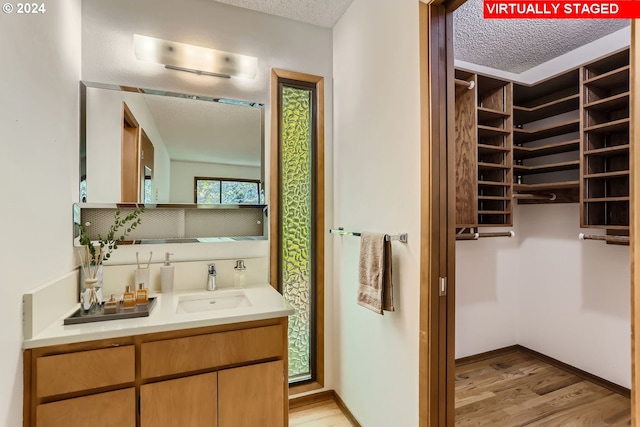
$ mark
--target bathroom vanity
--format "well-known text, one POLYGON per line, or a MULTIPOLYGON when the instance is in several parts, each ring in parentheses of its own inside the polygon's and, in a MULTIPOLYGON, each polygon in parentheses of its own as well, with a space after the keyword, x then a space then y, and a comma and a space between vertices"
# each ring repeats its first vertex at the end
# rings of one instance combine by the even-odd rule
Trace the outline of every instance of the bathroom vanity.
POLYGON ((287 318, 293 311, 270 285, 250 286, 241 290, 225 289, 213 292, 193 291, 159 294, 157 306, 148 317, 64 326, 63 319, 24 343, 24 425, 41 427, 54 426, 220 426, 284 426, 288 425, 287 318), (233 299, 232 308, 224 306, 233 299))

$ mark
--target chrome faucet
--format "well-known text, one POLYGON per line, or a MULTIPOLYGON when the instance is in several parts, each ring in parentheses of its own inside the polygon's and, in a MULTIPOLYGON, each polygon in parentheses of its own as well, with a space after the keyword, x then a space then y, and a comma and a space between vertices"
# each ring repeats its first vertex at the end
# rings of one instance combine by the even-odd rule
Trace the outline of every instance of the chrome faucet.
POLYGON ((217 289, 216 282, 216 273, 215 264, 211 262, 208 266, 208 273, 207 290, 209 291, 213 291, 217 289))

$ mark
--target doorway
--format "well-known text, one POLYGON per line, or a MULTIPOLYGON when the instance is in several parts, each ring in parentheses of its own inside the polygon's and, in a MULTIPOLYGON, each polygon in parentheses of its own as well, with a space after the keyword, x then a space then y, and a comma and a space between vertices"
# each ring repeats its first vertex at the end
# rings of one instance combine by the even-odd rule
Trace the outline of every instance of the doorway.
MULTIPOLYGON (((453 78, 452 12, 465 1, 453 1, 436 4, 432 2, 420 4, 421 38, 421 80, 422 122, 429 126, 423 126, 422 143, 422 173, 423 193, 422 214, 423 224, 421 290, 420 411, 420 425, 455 426, 455 417, 453 381, 455 364, 454 328, 455 323, 455 220, 450 214, 455 211, 455 168, 446 160, 452 149, 445 141, 454 131, 446 116, 453 117, 452 103, 447 101, 447 94, 453 94, 455 90, 453 78)), ((631 72, 631 116, 633 121, 638 110, 632 106, 635 102, 633 95, 635 84, 631 72)), ((635 60, 632 23, 631 68, 635 60)), ((637 155, 631 147, 631 168, 637 155)), ((631 317, 633 326, 637 317, 632 307, 631 317)), ((635 273, 632 260, 632 294, 633 298, 633 277, 635 273)), ((635 371, 633 370, 631 383, 635 383, 635 371)), ((632 184, 632 195, 637 187, 632 184)), ((632 206, 638 197, 632 197, 632 206)), ((632 237, 631 246, 632 255, 634 242, 632 237)), ((638 210, 631 207, 632 214, 638 210)), ((635 130, 632 126, 632 141, 635 130)), ((632 236, 635 229, 632 224, 632 236)))

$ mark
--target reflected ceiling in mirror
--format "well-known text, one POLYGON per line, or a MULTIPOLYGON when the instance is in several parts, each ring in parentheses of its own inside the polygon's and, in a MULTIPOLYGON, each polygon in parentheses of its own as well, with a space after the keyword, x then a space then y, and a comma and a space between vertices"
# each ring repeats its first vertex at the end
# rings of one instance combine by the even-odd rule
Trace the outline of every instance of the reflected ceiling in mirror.
POLYGON ((80 202, 101 203, 127 202, 142 203, 195 203, 195 178, 218 178, 222 180, 255 181, 262 185, 264 174, 263 162, 264 144, 263 121, 264 117, 263 104, 147 89, 82 82, 80 173, 80 202))

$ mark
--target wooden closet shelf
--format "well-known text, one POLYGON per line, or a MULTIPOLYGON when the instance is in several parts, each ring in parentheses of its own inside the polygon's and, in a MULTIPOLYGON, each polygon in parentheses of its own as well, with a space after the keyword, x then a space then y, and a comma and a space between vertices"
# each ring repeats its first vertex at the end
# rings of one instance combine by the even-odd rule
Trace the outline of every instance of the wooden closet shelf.
POLYGON ((580 184, 578 180, 574 181, 569 181, 548 183, 526 184, 514 184, 513 187, 514 190, 522 193, 543 192, 552 192, 557 190, 561 190, 578 189, 580 184))
POLYGON ((580 165, 579 159, 574 161, 569 161, 557 163, 540 165, 533 166, 519 165, 513 165, 514 174, 521 175, 525 175, 543 173, 556 172, 561 171, 574 170, 579 169, 580 165))
POLYGON ((478 196, 478 200, 482 200, 501 201, 507 201, 511 199, 512 198, 507 197, 497 196, 478 196))
POLYGON ((574 139, 570 140, 536 147, 514 146, 513 149, 514 157, 516 160, 521 159, 525 159, 550 155, 574 151, 579 150, 580 139, 574 139))
POLYGON ((504 165, 500 164, 483 162, 478 162, 477 165, 479 170, 488 170, 486 169, 494 170, 498 169, 500 170, 504 170, 509 169, 509 166, 504 165))
POLYGON ((600 124, 589 126, 584 128, 584 132, 604 133, 620 131, 628 130, 630 122, 630 118, 622 119, 600 124))
POLYGON ((514 121, 518 124, 527 123, 575 110, 579 109, 579 103, 580 95, 576 93, 559 99, 533 106, 520 106, 514 105, 513 108, 514 121))
POLYGON ((590 224, 585 224, 581 226, 584 228, 607 229, 610 230, 629 230, 630 227, 627 225, 614 225, 594 223, 588 223, 590 224))
POLYGON ((478 118, 480 121, 491 120, 497 120, 507 118, 511 115, 506 112, 493 109, 485 107, 477 107, 478 118))
POLYGON ((509 148, 501 146, 497 146, 486 144, 479 144, 481 143, 477 144, 478 152, 483 153, 507 152, 511 151, 510 150, 509 148))
POLYGON ((512 133, 508 130, 503 129, 489 126, 482 125, 478 125, 477 127, 478 131, 478 135, 481 137, 502 136, 506 136, 512 133))
POLYGON ((630 67, 631 66, 627 65, 616 69, 596 76, 585 80, 583 83, 587 86, 609 87, 614 86, 621 85, 629 82, 629 73, 630 67))
POLYGON ((619 145, 602 148, 589 150, 585 150, 584 153, 585 156, 602 156, 614 154, 620 154, 624 152, 628 152, 630 148, 630 144, 623 144, 619 145))
POLYGON ((579 131, 580 123, 580 119, 569 121, 546 127, 534 130, 514 129, 514 142, 519 143, 524 143, 551 137, 579 131))
POLYGON ((500 186, 507 187, 511 185, 511 184, 506 182, 490 181, 483 181, 479 180, 478 182, 478 186, 500 186))
POLYGON ((626 202, 630 201, 630 197, 628 196, 624 196, 626 197, 614 197, 592 198, 586 198, 585 197, 584 202, 589 203, 598 203, 619 202, 626 202))
POLYGON ((622 108, 629 105, 630 92, 628 91, 623 93, 617 94, 613 96, 586 103, 584 106, 585 109, 600 110, 613 110, 617 109, 622 108))
POLYGON ((627 176, 631 173, 627 170, 622 170, 624 171, 618 171, 599 173, 589 174, 585 174, 584 177, 586 179, 593 179, 614 178, 627 176))
POLYGON ((503 210, 480 210, 479 209, 478 214, 483 215, 504 215, 511 214, 511 211, 503 210))

